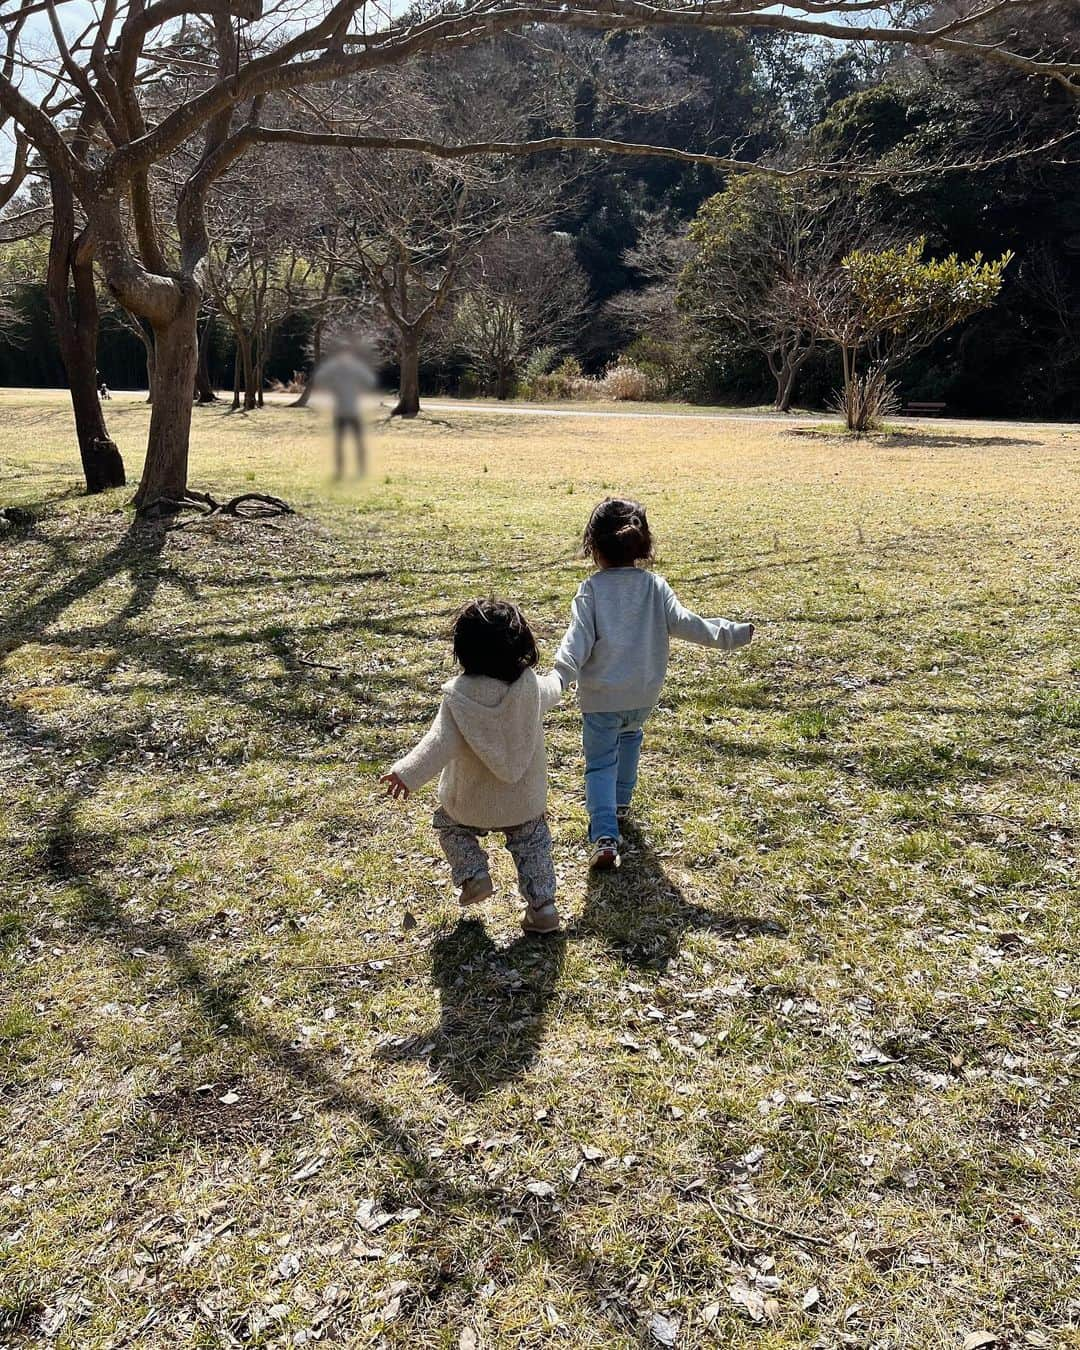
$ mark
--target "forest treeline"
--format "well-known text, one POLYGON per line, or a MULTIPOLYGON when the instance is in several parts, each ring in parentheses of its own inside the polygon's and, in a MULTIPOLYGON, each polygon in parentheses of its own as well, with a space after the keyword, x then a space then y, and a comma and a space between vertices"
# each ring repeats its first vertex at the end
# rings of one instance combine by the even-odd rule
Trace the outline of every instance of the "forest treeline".
MULTIPOLYGON (((916 244, 925 259, 1004 259, 993 296, 897 353, 890 373, 905 400, 942 402, 956 413, 1062 419, 1080 417, 1080 176, 1076 169, 1076 102, 1053 83, 940 55, 931 66, 909 53, 870 46, 837 48, 780 33, 672 30, 562 35, 532 74, 505 42, 461 55, 433 86, 421 79, 405 86, 419 125, 448 143, 471 131, 492 87, 502 92, 490 115, 500 131, 512 120, 517 139, 550 133, 555 103, 575 136, 602 137, 790 168, 812 165, 824 170, 760 194, 717 165, 641 155, 539 156, 519 161, 511 175, 444 174, 399 153, 342 155, 295 145, 263 146, 216 202, 200 341, 204 381, 257 405, 264 387, 307 371, 335 326, 363 321, 374 337, 389 382, 405 379, 403 351, 424 391, 560 397, 592 384, 621 396, 679 397, 704 402, 758 404, 778 398, 773 358, 748 325, 764 307, 761 273, 783 247, 769 229, 780 211, 790 249, 793 212, 807 222, 795 243, 805 260, 808 239, 829 238, 833 265, 851 249, 902 250, 916 244), (715 292, 742 266, 754 284, 724 301, 715 292), (395 314, 396 295, 419 286, 423 305, 395 314), (386 289, 388 240, 404 259, 386 289), (445 261, 472 227, 476 237, 451 268, 445 261)), ((0 328, 0 384, 65 385, 36 251, 45 246, 32 236, 1 247, 7 318, 0 328)), ((114 388, 146 388, 154 364, 150 334, 105 297, 98 354, 101 376, 114 388)), ((823 407, 841 385, 842 346, 810 335, 792 379, 795 403, 823 407)), ((1073 4, 1047 7, 1045 41, 1052 45, 1077 18, 1073 4)))

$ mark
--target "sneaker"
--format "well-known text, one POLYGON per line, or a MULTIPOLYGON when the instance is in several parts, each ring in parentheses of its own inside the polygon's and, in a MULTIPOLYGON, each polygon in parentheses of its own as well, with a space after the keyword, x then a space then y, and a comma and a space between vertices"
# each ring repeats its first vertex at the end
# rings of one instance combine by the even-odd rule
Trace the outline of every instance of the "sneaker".
POLYGON ((602 837, 594 842, 589 861, 589 870, 610 870, 618 866, 620 861, 619 852, 619 841, 612 837, 602 837))
POLYGON ((560 926, 560 919, 556 906, 553 901, 547 901, 538 906, 528 903, 520 925, 526 934, 547 934, 558 930, 560 926))
POLYGON ((617 806, 616 811, 617 820, 620 825, 624 824, 630 819, 632 807, 628 804, 623 806, 617 806))
POLYGON ((458 890, 459 905, 467 906, 479 903, 491 897, 495 891, 489 874, 485 872, 468 879, 458 890))

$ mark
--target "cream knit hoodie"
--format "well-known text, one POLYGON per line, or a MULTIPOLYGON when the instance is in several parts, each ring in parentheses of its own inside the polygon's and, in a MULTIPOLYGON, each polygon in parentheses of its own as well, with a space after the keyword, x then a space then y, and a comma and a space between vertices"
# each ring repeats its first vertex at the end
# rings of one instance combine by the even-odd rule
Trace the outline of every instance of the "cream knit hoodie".
POLYGON ((542 722, 543 714, 560 702, 563 686, 557 674, 539 677, 529 668, 512 685, 486 676, 460 675, 443 686, 444 697, 431 728, 413 750, 391 767, 412 792, 439 774, 438 799, 448 814, 458 823, 480 829, 503 828, 521 824, 543 815, 546 807, 546 755, 542 722))

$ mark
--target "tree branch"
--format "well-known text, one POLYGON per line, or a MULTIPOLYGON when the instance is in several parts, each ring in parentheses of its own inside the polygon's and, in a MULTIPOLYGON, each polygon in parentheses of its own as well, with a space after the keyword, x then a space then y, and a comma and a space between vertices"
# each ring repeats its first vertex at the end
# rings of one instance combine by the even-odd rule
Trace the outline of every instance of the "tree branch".
POLYGON ((251 126, 236 134, 233 158, 242 153, 245 143, 256 142, 419 153, 450 160, 485 156, 525 156, 562 151, 600 153, 636 157, 660 157, 741 174, 755 174, 781 180, 796 180, 810 178, 881 179, 924 178, 943 173, 971 171, 1057 149, 1080 136, 1079 130, 1034 147, 1028 147, 986 159, 904 167, 853 166, 840 163, 814 163, 788 168, 652 144, 627 142, 598 137, 551 136, 525 141, 484 141, 452 145, 421 137, 370 135, 251 126))
MULTIPOLYGON (((276 49, 250 61, 236 73, 220 80, 164 118, 153 130, 114 153, 108 170, 115 182, 127 177, 139 163, 148 163, 175 149, 210 118, 250 96, 329 82, 353 74, 397 64, 422 53, 471 45, 502 33, 539 25, 612 31, 646 27, 677 27, 713 30, 757 28, 846 42, 872 42, 950 52, 1010 66, 1026 74, 1057 80, 1073 98, 1080 100, 1080 62, 1038 60, 999 44, 978 43, 924 29, 873 24, 848 25, 761 9, 736 9, 730 0, 705 0, 701 5, 665 8, 638 0, 606 0, 601 4, 544 2, 498 7, 499 0, 432 17, 408 27, 355 35, 338 46, 342 15, 363 8, 358 0, 340 0, 319 23, 276 49), (308 61, 292 59, 312 50, 322 53, 308 61)), ((864 7, 840 4, 799 8, 811 13, 862 12, 864 7)), ((982 20, 997 12, 999 0, 990 0, 970 16, 982 20)), ((161 0, 151 10, 180 7, 180 0, 161 0)), ((1037 10, 1036 0, 1012 0, 1017 7, 1037 10)))

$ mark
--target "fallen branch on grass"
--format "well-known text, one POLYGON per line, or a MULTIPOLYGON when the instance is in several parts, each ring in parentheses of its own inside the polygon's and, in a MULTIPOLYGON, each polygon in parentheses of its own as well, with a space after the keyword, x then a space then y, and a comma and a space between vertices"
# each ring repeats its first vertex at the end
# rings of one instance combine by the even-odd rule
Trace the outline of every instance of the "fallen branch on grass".
POLYGON ((309 667, 327 670, 340 673, 345 669, 341 666, 305 658, 297 655, 295 658, 298 664, 309 667))
POLYGON ((808 1245, 827 1246, 831 1245, 831 1238, 796 1231, 747 1213, 715 1202, 707 1194, 700 1197, 723 1223, 723 1215, 808 1245))

